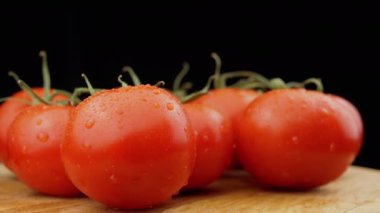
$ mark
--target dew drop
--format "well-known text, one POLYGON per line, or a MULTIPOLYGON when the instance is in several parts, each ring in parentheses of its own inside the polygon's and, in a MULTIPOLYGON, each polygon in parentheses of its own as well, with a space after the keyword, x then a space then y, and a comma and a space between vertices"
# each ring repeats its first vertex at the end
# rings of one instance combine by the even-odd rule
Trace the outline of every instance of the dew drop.
POLYGON ((335 143, 331 143, 329 147, 329 151, 332 152, 334 152, 336 148, 336 147, 335 143))
POLYGON ((210 140, 209 139, 208 135, 204 134, 203 137, 204 140, 206 141, 210 140))
POLYGON ((166 108, 167 106, 167 109, 171 111, 172 109, 173 111, 174 107, 172 103, 167 103, 166 108))
POLYGON ((93 119, 89 119, 85 124, 85 127, 88 129, 92 128, 94 126, 95 122, 93 119))
POLYGON ((25 145, 23 145, 22 148, 22 153, 25 154, 27 153, 27 149, 25 145))
POLYGON ((297 136, 293 136, 292 139, 291 139, 294 144, 298 144, 299 142, 299 138, 297 136))
POLYGON ((109 178, 111 182, 116 183, 117 181, 116 177, 113 173, 109 178))
POLYGON ((156 102, 155 104, 154 102, 154 107, 157 108, 161 107, 160 106, 160 104, 156 102))
POLYGON ((39 118, 36 122, 36 123, 39 127, 42 123, 42 120, 40 119, 39 118))
POLYGON ((331 113, 327 110, 329 109, 323 108, 321 109, 324 114, 328 114, 331 113))
POLYGON ((45 133, 40 133, 42 132, 36 134, 38 135, 36 136, 39 141, 44 143, 48 141, 49 137, 49 135, 45 133))
POLYGON ((87 149, 91 149, 92 147, 93 146, 89 143, 85 143, 87 142, 83 143, 83 147, 87 149))

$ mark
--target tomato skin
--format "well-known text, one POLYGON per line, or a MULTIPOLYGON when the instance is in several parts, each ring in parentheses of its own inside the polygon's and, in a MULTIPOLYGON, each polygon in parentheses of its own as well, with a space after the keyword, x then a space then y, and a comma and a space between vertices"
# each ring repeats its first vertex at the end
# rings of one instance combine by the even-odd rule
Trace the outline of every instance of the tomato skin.
MULTIPOLYGON (((16 116, 23 110, 28 107, 30 107, 30 105, 14 99, 10 99, 6 101, 0 106, 0 162, 5 162, 7 157, 7 150, 6 146, 7 142, 7 134, 9 127, 16 116)), ((31 99, 29 95, 24 91, 21 91, 17 92, 11 96, 13 98, 22 99, 26 101, 31 101, 31 99)), ((43 95, 43 88, 33 88, 33 92, 34 91, 39 95, 43 95)))
MULTIPOLYGON (((22 90, 12 95, 10 99, 4 102, 0 107, 0 162, 4 162, 9 169, 9 165, 7 165, 7 146, 6 148, 7 140, 7 134, 9 127, 17 115, 22 111, 31 106, 31 105, 15 99, 20 99, 31 102, 32 101, 31 97, 24 91, 22 90)), ((35 87, 37 88, 32 88, 33 90, 38 96, 43 97, 44 93, 44 89, 39 87, 35 87)), ((67 97, 62 95, 58 95, 53 98, 55 101, 68 99, 67 97)), ((51 95, 56 91, 51 90, 51 95)))
POLYGON ((211 90, 206 94, 195 100, 194 102, 216 109, 230 119, 231 119, 232 125, 235 126, 239 123, 240 116, 248 105, 256 98, 261 94, 258 91, 245 89, 233 88, 224 88, 222 89, 215 89, 211 90))
MULTIPOLYGON (((238 131, 237 127, 240 121, 240 117, 243 112, 248 105, 261 94, 260 92, 253 90, 234 88, 224 88, 220 89, 215 89, 211 90, 206 94, 195 100, 193 102, 207 106, 217 110, 223 114, 226 117, 230 119, 234 137, 235 139, 234 146, 236 146, 238 135, 238 131)), ((235 150, 232 161, 232 166, 236 168, 240 167, 239 164, 237 155, 235 150)))
POLYGON ((35 190, 45 194, 60 196, 73 196, 81 193, 71 182, 65 172, 60 155, 60 148, 64 138, 66 125, 67 125, 72 107, 38 105, 28 108, 17 115, 9 128, 7 137, 8 143, 8 152, 9 156, 8 160, 14 173, 21 180, 27 185, 35 190))
POLYGON ((241 122, 239 126, 239 139, 237 148, 240 161, 248 172, 261 183, 266 186, 293 189, 308 189, 323 185, 338 178, 348 167, 356 157, 361 147, 363 139, 363 124, 359 113, 354 106, 343 98, 333 95, 327 95, 319 92, 300 89, 284 89, 269 92, 258 98, 249 105, 242 116, 241 122))
POLYGON ((74 184, 85 194, 91 198, 112 207, 126 209, 134 209, 147 208, 169 199, 183 187, 187 182, 195 163, 196 146, 189 121, 178 99, 165 90, 150 85, 142 85, 133 87, 119 88, 100 92, 86 99, 76 107, 70 119, 65 142, 62 147, 62 157, 67 172, 74 184))
POLYGON ((195 103, 190 103, 183 105, 188 116, 194 132, 195 139, 197 146, 197 152, 195 166, 188 183, 184 188, 184 190, 204 188, 219 178, 229 165, 230 165, 233 151, 233 133, 229 119, 225 118, 221 113, 211 108, 195 103))

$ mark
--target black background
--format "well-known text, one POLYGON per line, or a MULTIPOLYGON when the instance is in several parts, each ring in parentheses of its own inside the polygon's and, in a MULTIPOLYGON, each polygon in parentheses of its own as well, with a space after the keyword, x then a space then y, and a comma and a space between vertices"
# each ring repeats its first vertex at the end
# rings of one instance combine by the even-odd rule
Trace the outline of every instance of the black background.
POLYGON ((365 126, 365 139, 363 148, 355 164, 376 168, 380 168, 379 148, 377 136, 379 116, 378 104, 380 83, 377 77, 380 68, 379 17, 375 7, 371 5, 345 5, 335 6, 301 5, 294 7, 287 5, 276 5, 276 7, 260 8, 244 5, 238 7, 228 6, 223 9, 212 7, 194 10, 189 8, 166 9, 158 8, 134 9, 126 7, 115 9, 0 9, 0 97, 7 96, 18 90, 17 86, 7 75, 8 70, 14 70, 30 84, 36 86, 41 85, 40 62, 38 51, 42 49, 47 50, 54 87, 71 90, 73 87, 85 85, 79 73, 86 72, 95 87, 106 88, 119 86, 116 79, 124 65, 129 65, 135 68, 143 82, 154 83, 164 79, 169 85, 185 60, 191 63, 191 71, 188 77, 200 88, 213 71, 214 65, 210 57, 212 51, 219 53, 223 61, 223 70, 251 69, 270 77, 280 76, 287 80, 301 80, 313 76, 322 78, 327 92, 343 96, 357 106, 362 115, 365 126))

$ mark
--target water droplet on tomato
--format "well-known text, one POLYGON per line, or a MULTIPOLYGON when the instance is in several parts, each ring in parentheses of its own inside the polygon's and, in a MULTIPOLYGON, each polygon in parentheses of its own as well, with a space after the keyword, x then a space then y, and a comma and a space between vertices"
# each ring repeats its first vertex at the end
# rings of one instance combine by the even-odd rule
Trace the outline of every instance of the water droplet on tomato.
POLYGON ((48 134, 39 132, 38 134, 37 132, 37 136, 36 136, 39 141, 44 143, 48 141, 49 137, 49 135, 48 134))
POLYGON ((336 148, 336 147, 335 143, 331 143, 329 147, 329 151, 332 152, 334 152, 336 148))
POLYGON ((36 123, 39 127, 42 123, 42 120, 40 119, 39 118, 36 122, 36 123))
POLYGON ((89 119, 85 124, 85 127, 88 129, 92 128, 94 126, 95 122, 93 119, 89 119))
POLYGON ((161 107, 160 106, 160 104, 156 102, 155 104, 154 102, 154 107, 157 108, 161 107))
POLYGON ((111 182, 116 183, 117 181, 116 177, 113 173, 109 178, 111 182))
POLYGON ((22 153, 25 154, 27 153, 27 148, 24 144, 22 147, 22 153))
POLYGON ((172 109, 173 111, 174 107, 172 103, 167 103, 166 108, 167 106, 167 109, 171 111, 172 109))
POLYGON ((208 141, 209 139, 208 135, 204 134, 203 136, 203 140, 208 141))
POLYGON ((292 139, 291 139, 294 144, 298 144, 299 142, 299 138, 297 136, 293 136, 292 139))
POLYGON ((321 109, 324 114, 330 114, 329 110, 327 108, 323 108, 321 109))
POLYGON ((83 142, 83 147, 87 149, 91 149, 92 147, 92 145, 90 143, 86 142, 84 144, 83 142))

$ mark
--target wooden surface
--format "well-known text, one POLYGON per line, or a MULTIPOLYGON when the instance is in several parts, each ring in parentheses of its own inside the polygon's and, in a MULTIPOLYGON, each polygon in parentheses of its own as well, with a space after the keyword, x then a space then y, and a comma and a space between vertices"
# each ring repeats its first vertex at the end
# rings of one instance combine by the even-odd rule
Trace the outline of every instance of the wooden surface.
MULTIPOLYGON (((206 190, 201 192, 177 196, 172 200, 144 212, 263 212, 380 212, 380 170, 371 169, 359 167, 351 167, 343 176, 336 181, 312 191, 304 192, 274 191, 263 189, 256 185, 251 179, 248 174, 243 171, 230 171, 220 180, 215 183, 206 190)), ((121 212, 106 207, 101 204, 84 197, 67 199, 45 196, 32 191, 20 182, 8 171, 0 164, 0 212, 121 212)))

